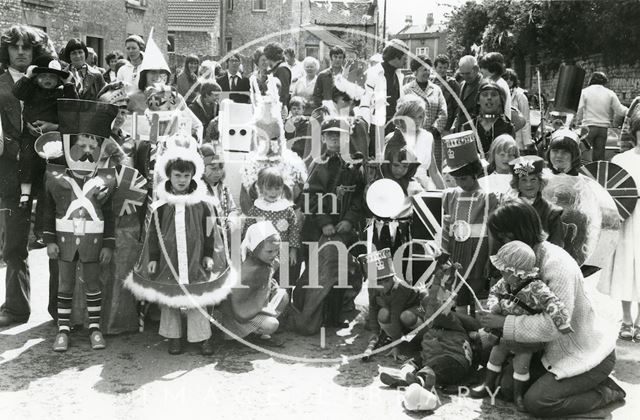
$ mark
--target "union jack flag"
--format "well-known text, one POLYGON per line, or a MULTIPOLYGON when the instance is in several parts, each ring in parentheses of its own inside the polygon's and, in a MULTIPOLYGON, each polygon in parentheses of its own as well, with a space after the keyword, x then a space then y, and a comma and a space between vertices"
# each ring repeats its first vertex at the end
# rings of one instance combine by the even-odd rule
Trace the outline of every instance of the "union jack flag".
POLYGON ((421 247, 414 246, 410 258, 410 262, 406 277, 413 285, 424 285, 431 278, 436 266, 435 259, 438 253, 440 240, 442 233, 442 203, 443 191, 430 191, 420 194, 411 197, 412 205, 414 213, 414 218, 412 226, 412 241, 422 243, 421 247))
POLYGON ((606 189, 613 199, 616 204, 619 213, 623 220, 626 220, 632 213, 638 201, 638 191, 634 180, 629 173, 619 166, 607 161, 597 161, 586 164, 581 168, 581 172, 585 175, 593 179, 606 189))
POLYGON ((113 197, 113 203, 114 209, 118 217, 125 215, 132 214, 136 211, 136 207, 143 204, 147 194, 146 185, 147 181, 136 169, 126 166, 121 166, 116 169, 116 176, 117 188, 113 197))

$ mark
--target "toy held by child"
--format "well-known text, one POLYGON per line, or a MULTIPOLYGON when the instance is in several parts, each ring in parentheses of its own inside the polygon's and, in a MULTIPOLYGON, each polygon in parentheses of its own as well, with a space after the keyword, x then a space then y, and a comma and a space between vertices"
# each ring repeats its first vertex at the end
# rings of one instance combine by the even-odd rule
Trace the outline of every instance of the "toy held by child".
POLYGON ((137 266, 125 281, 125 286, 140 299, 161 305, 160 334, 169 339, 169 354, 178 354, 182 352, 180 308, 187 308, 187 341, 201 343, 201 350, 204 355, 212 354, 211 332, 206 307, 217 304, 227 296, 236 280, 235 272, 229 267, 217 267, 214 261, 226 261, 225 257, 216 255, 224 250, 215 245, 222 237, 214 220, 204 184, 201 180, 204 166, 194 142, 187 135, 176 135, 168 138, 166 151, 158 158, 156 166, 159 179, 157 190, 158 200, 152 204, 152 214, 141 258, 137 266))
POLYGON ((67 71, 62 69, 61 62, 50 56, 44 55, 34 59, 34 65, 28 67, 25 76, 16 82, 13 88, 13 95, 24 103, 22 117, 25 127, 31 135, 28 140, 20 143, 19 176, 21 184, 20 206, 27 206, 30 201, 30 197, 36 194, 42 186, 42 182, 45 169, 45 161, 39 158, 34 149, 35 140, 41 135, 48 131, 56 130, 58 122, 57 102, 58 98, 77 99, 78 97, 72 75, 67 71))
MULTIPOLYGON (((491 257, 491 261, 497 269, 501 271, 503 278, 492 287, 487 304, 491 313, 503 315, 529 315, 544 313, 548 315, 561 333, 566 334, 573 332, 570 323, 570 315, 565 305, 549 288, 540 278, 536 262, 536 255, 532 248, 520 241, 511 241, 500 248, 497 254, 491 257)), ((487 375, 483 386, 472 389, 471 396, 476 398, 488 395, 487 391, 492 390, 496 379, 509 353, 514 353, 513 365, 514 369, 514 402, 520 411, 526 411, 523 402, 524 389, 529 379, 529 366, 532 354, 536 350, 542 348, 542 344, 518 343, 502 340, 496 345, 492 349, 487 368, 487 375)))

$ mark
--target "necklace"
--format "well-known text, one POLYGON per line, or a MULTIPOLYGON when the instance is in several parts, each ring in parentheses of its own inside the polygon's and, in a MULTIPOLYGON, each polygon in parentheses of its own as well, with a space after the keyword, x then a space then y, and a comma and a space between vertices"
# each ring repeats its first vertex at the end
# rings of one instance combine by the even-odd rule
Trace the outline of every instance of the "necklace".
POLYGON ((455 217, 455 220, 451 227, 451 231, 454 237, 457 242, 465 242, 470 238, 471 234, 471 229, 470 225, 468 221, 471 219, 471 215, 472 205, 476 198, 476 192, 473 192, 469 198, 469 204, 466 219, 459 219, 458 216, 459 205, 461 200, 457 199, 454 213, 455 217))

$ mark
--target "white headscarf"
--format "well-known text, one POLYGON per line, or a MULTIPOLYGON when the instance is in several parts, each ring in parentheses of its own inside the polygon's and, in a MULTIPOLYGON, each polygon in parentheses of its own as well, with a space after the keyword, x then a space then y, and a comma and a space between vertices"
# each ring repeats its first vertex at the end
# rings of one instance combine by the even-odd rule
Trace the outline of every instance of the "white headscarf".
POLYGON ((242 261, 246 260, 247 251, 253 251, 266 239, 273 236, 277 237, 279 241, 280 237, 279 233, 270 221, 259 221, 248 228, 244 239, 241 244, 242 261))

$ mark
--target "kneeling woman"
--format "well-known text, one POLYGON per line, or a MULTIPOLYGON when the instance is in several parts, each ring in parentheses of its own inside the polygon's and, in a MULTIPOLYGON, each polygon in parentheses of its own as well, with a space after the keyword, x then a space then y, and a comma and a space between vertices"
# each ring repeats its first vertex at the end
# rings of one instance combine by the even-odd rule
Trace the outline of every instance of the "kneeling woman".
POLYGON ((226 339, 243 338, 253 334, 252 341, 257 344, 266 346, 279 347, 284 343, 272 336, 279 328, 278 318, 287 307, 289 299, 286 290, 279 288, 277 283, 273 278, 273 274, 278 265, 277 259, 280 246, 280 235, 270 221, 262 221, 254 224, 248 228, 242 244, 243 261, 241 268, 241 277, 242 281, 240 287, 233 288, 230 295, 214 312, 214 316, 226 330, 226 339))
MULTIPOLYGON (((550 315, 544 313, 533 315, 509 315, 505 316, 483 312, 479 313, 480 322, 484 328, 502 329, 504 339, 525 343, 545 343, 541 359, 542 367, 536 370, 534 354, 530 376, 531 384, 524 396, 524 405, 529 413, 537 417, 560 417, 589 412, 625 398, 625 393, 609 376, 615 364, 616 329, 604 326, 584 289, 584 280, 580 268, 570 255, 561 248, 546 241, 539 218, 534 208, 519 200, 504 204, 496 209, 488 220, 489 233, 499 246, 512 241, 521 241, 532 247, 536 254, 536 263, 542 280, 557 297, 565 304, 570 316, 571 333, 563 334, 557 329, 550 315)), ((505 371, 500 384, 502 396, 510 397, 508 390, 513 389, 511 377, 514 373, 505 371)))

